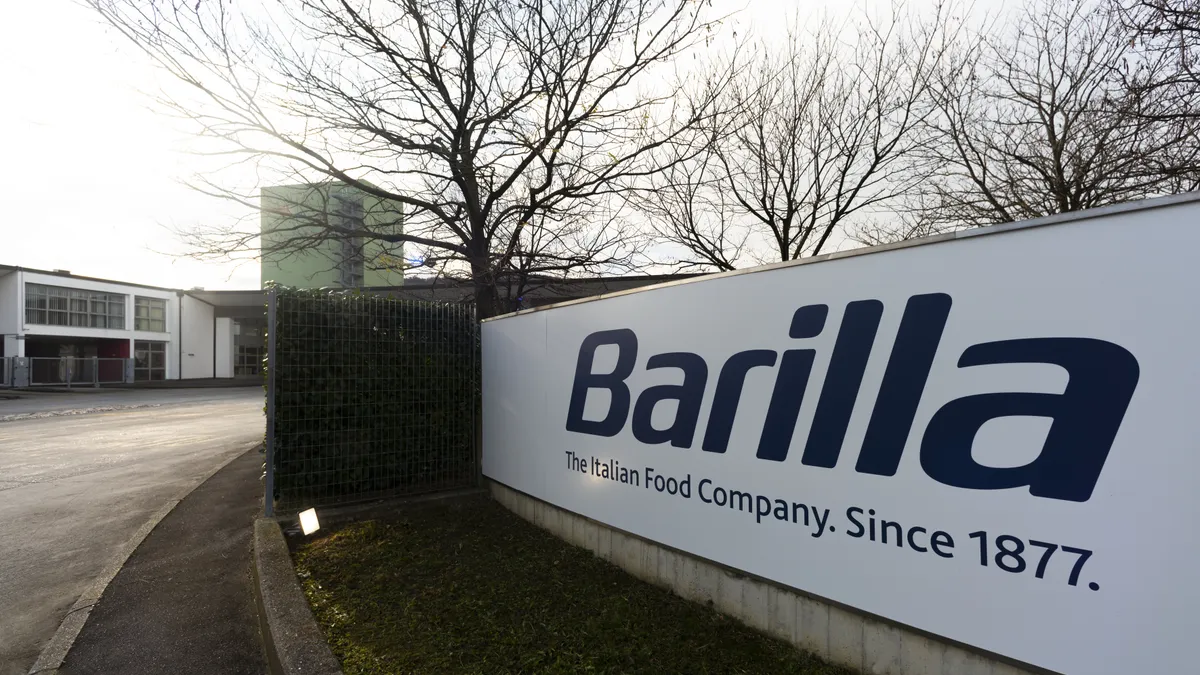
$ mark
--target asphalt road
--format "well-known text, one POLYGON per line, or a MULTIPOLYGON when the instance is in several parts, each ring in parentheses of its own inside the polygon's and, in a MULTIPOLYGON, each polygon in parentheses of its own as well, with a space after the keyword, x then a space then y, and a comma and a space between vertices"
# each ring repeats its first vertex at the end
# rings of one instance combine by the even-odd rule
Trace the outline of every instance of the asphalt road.
POLYGON ((249 387, 232 389, 107 391, 80 393, 37 393, 14 400, 0 400, 0 675, 25 675, 74 602, 99 575, 119 562, 129 540, 156 512, 193 489, 212 471, 263 439, 262 389, 249 387))

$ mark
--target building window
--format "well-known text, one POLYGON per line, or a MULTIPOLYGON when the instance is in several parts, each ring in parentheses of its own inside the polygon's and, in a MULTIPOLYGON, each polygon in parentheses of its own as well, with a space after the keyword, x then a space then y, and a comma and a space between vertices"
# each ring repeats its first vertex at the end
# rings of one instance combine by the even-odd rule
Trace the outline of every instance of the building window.
POLYGON ((162 299, 139 296, 135 296, 135 330, 143 331, 166 332, 166 300, 162 299))
POLYGON ((260 376, 264 352, 264 344, 265 322, 261 319, 235 319, 233 326, 235 348, 233 370, 235 376, 242 377, 260 376))
POLYGON ((233 332, 235 336, 249 338, 263 338, 263 328, 250 321, 242 320, 235 320, 233 323, 233 332))
POLYGON ((234 370, 234 376, 255 376, 260 374, 261 365, 263 356, 263 351, 262 347, 256 346, 238 345, 234 370))
POLYGON ((30 283, 25 285, 25 322, 30 324, 117 329, 125 329, 125 309, 126 295, 35 284, 30 283))
POLYGON ((135 344, 134 365, 134 381, 164 380, 166 371, 165 365, 166 361, 166 351, 167 343, 137 340, 135 344))

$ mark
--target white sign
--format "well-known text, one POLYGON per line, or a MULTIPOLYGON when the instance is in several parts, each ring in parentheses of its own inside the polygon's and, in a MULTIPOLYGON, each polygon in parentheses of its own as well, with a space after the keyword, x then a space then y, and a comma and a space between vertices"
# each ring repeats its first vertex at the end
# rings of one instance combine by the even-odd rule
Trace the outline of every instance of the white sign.
POLYGON ((1200 629, 1200 593, 1195 571, 1200 552, 1200 318, 1195 258, 1200 249, 1200 203, 1188 203, 743 274, 729 275, 490 321, 483 325, 484 472, 490 478, 582 515, 718 562, 921 629, 1051 670, 1084 675, 1195 671, 1194 640, 1200 629))

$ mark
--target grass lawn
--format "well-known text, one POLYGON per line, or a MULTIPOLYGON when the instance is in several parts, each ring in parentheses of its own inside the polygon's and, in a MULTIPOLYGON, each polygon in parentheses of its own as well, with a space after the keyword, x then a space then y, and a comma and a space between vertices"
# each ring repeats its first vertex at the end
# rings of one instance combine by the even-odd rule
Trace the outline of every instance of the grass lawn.
POLYGON ((415 508, 394 521, 357 523, 304 546, 295 553, 296 568, 314 612, 347 675, 391 673, 740 673, 848 675, 849 671, 837 668, 659 588, 640 581, 587 551, 570 545, 528 523, 487 499, 415 508))

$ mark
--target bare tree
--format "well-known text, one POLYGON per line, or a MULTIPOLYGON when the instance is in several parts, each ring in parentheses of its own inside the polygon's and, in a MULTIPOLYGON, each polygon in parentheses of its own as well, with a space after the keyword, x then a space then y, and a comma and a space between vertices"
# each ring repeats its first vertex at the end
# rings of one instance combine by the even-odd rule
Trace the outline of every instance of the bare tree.
POLYGON ((722 168, 715 153, 711 148, 691 161, 676 163, 663 172, 650 178, 647 189, 633 193, 636 205, 646 216, 660 241, 683 249, 683 257, 669 262, 682 271, 692 269, 723 271, 736 269, 748 246, 751 232, 739 218, 740 211, 724 186, 722 168))
MULTIPOLYGON (((1034 0, 1010 28, 971 37, 943 67, 932 90, 938 114, 927 119, 937 141, 921 159, 933 171, 896 238, 914 230, 921 233, 1004 222, 1078 210, 1195 188, 1200 144, 1196 142, 1195 125, 1184 120, 1163 120, 1147 113, 1167 106, 1166 91, 1130 93, 1123 82, 1122 68, 1131 51, 1129 38, 1114 14, 1087 0, 1034 0)), ((1155 77, 1163 61, 1145 62, 1146 75, 1155 77)))
POLYGON ((1149 116, 1162 121, 1200 118, 1200 0, 1114 0, 1112 10, 1132 37, 1131 46, 1135 56, 1124 63, 1122 71, 1126 85, 1133 94, 1149 98, 1160 103, 1159 107, 1144 112, 1149 116))
POLYGON ((849 234, 851 239, 864 246, 881 246, 899 242, 942 234, 951 229, 942 224, 920 216, 914 217, 913 210, 909 209, 868 219, 857 224, 849 234))
POLYGON ((811 36, 794 27, 781 49, 762 44, 722 94, 725 114, 710 119, 706 155, 653 178, 654 191, 640 200, 662 238, 692 252, 691 265, 727 270, 744 264, 785 261, 822 253, 858 217, 883 207, 920 181, 907 158, 924 142, 919 133, 921 122, 930 113, 926 91, 952 31, 948 9, 939 5, 931 16, 916 16, 899 7, 884 21, 863 21, 846 41, 846 32, 826 22, 811 36))
MULTIPOLYGON (((161 102, 177 115, 196 123, 231 165, 250 164, 263 182, 326 183, 349 187, 404 211, 403 225, 290 215, 292 236, 272 236, 269 254, 280 256, 301 253, 320 241, 347 239, 401 246, 410 264, 471 278, 481 317, 506 310, 498 279, 524 274, 562 274, 630 265, 639 250, 640 238, 612 216, 628 183, 695 155, 687 133, 709 116, 709 101, 688 99, 693 107, 680 107, 675 82, 687 79, 671 68, 684 55, 705 45, 719 23, 706 15, 708 2, 687 0, 294 0, 263 4, 196 0, 87 0, 105 19, 184 86, 185 94, 164 95, 161 102)), ((204 258, 259 255, 259 228, 250 221, 191 230, 194 256, 204 258)), ((210 193, 258 209, 257 188, 206 179, 200 187, 210 193)))

